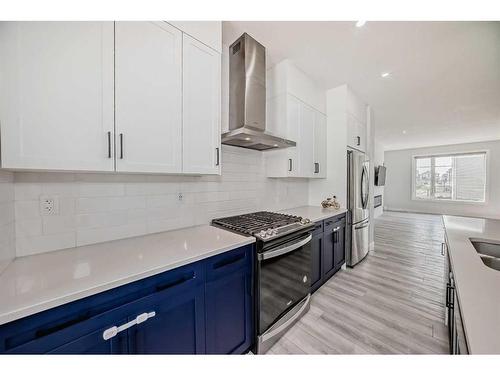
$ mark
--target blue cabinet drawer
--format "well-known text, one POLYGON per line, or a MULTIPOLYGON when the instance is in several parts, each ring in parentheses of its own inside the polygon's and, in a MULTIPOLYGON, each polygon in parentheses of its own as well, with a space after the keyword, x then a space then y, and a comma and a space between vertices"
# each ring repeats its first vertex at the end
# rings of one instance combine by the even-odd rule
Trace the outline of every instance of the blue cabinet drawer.
POLYGON ((318 221, 320 222, 314 222, 315 226, 313 230, 313 236, 320 234, 318 233, 323 233, 324 228, 323 227, 323 221, 318 221))
POLYGON ((206 275, 207 281, 215 280, 243 268, 247 268, 252 264, 253 245, 249 245, 209 258, 205 262, 206 275))

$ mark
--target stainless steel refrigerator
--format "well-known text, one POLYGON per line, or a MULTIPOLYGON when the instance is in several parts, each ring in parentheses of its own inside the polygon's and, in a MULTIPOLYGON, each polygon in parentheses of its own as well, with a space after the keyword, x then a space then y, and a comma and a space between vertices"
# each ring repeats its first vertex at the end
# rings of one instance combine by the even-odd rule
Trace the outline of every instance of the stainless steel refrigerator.
POLYGON ((369 250, 369 227, 370 223, 368 203, 369 199, 369 177, 370 165, 368 157, 363 152, 348 149, 347 154, 347 164, 348 182, 347 191, 348 195, 347 199, 348 205, 348 227, 350 231, 350 245, 347 249, 347 265, 352 267, 365 258, 369 250))

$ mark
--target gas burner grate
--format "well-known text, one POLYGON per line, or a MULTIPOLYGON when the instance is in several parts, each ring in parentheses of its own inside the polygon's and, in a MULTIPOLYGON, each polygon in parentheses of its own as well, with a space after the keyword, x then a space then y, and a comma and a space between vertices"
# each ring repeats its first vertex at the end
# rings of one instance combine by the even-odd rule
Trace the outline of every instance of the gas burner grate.
POLYGON ((263 230, 279 228, 287 225, 301 221, 302 217, 266 211, 257 212, 248 214, 234 216, 225 218, 214 219, 212 222, 228 229, 247 234, 253 235, 263 230))

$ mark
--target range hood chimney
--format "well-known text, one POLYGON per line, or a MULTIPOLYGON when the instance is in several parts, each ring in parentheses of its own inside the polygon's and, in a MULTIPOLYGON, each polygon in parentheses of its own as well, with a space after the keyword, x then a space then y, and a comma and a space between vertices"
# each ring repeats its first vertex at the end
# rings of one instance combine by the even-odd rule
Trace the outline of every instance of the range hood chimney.
POLYGON ((274 136, 266 132, 266 77, 265 48, 245 32, 241 37, 236 40, 229 48, 229 132, 222 134, 222 143, 224 144, 263 151, 288 147, 296 146, 296 142, 274 136))

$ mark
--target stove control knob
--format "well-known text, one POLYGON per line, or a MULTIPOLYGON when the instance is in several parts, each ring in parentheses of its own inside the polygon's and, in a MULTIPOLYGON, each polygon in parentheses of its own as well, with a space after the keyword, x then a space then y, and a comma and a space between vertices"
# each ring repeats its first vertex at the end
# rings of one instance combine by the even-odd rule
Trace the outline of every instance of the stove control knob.
POLYGON ((268 233, 266 234, 270 236, 273 235, 273 229, 268 229, 266 233, 268 233))
POLYGON ((259 235, 262 239, 263 238, 267 237, 267 232, 265 230, 261 230, 259 233, 259 235))
POLYGON ((303 218, 300 222, 302 223, 300 224, 306 225, 304 224, 308 224, 312 221, 311 220, 307 218, 303 218))

